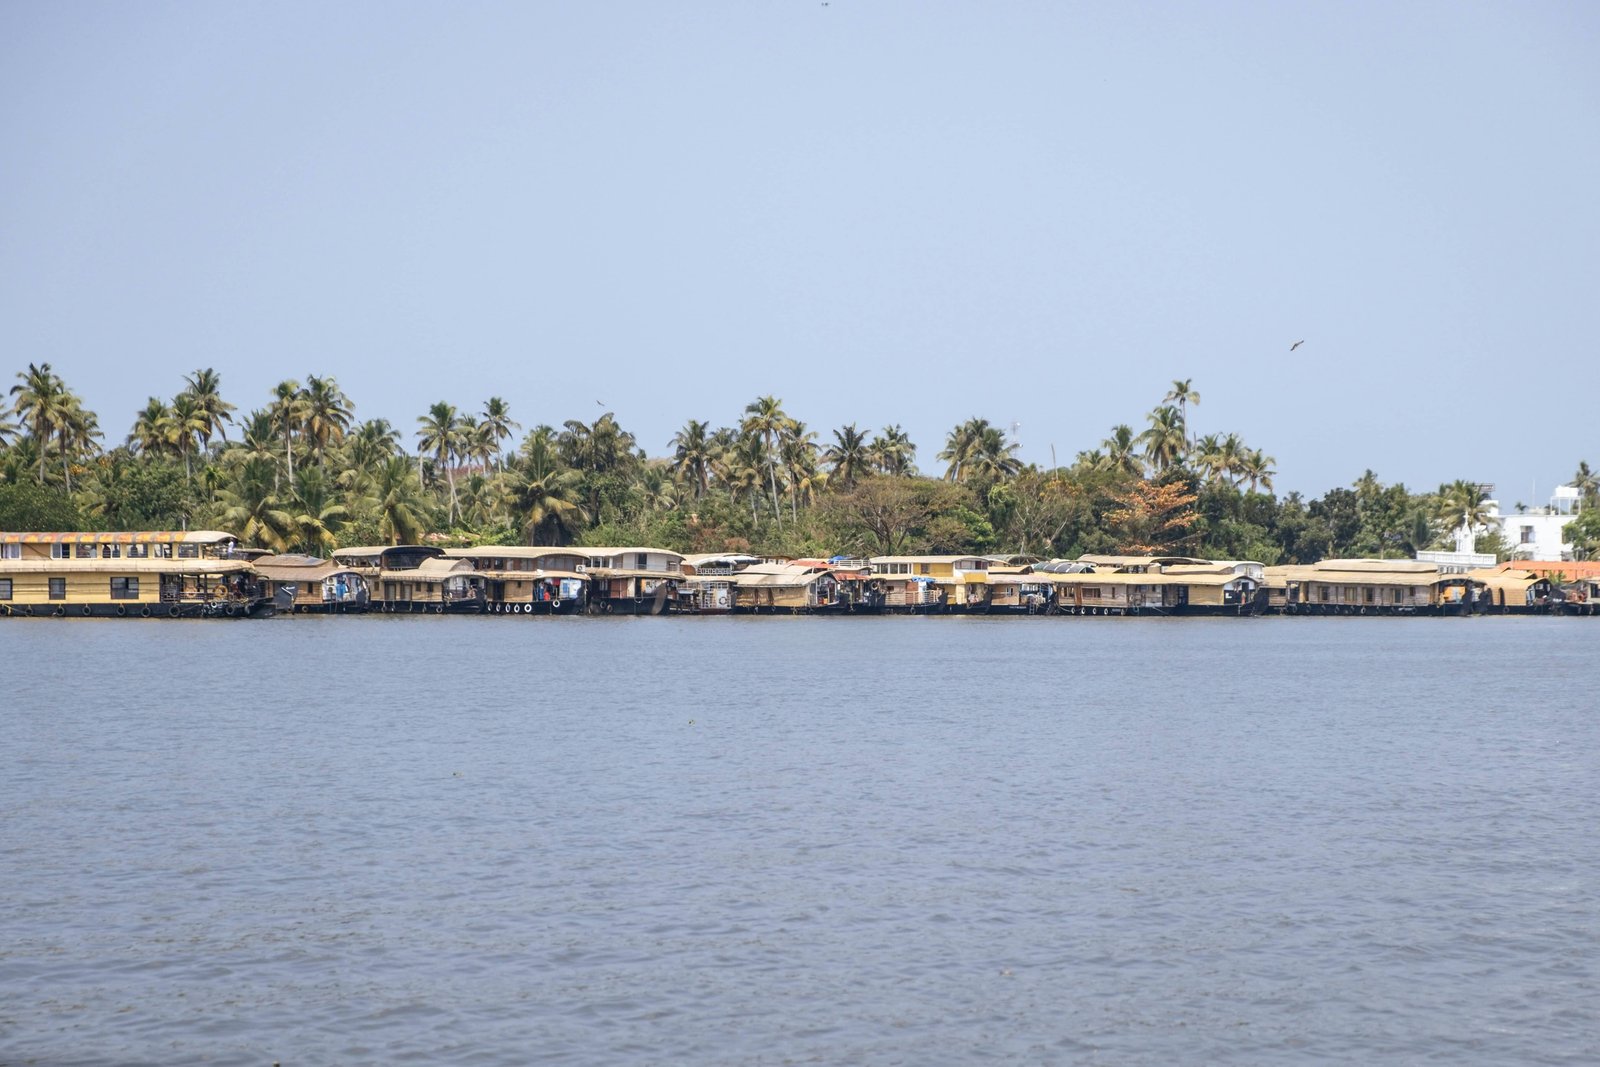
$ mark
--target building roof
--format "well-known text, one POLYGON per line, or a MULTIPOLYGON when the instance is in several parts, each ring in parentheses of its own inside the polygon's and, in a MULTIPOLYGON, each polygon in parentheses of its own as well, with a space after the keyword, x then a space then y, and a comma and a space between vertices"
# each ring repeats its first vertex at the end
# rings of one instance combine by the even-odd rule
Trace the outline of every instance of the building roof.
POLYGON ((47 573, 51 575, 89 574, 132 575, 159 574, 186 575, 209 575, 253 571, 252 563, 242 560, 208 559, 124 558, 120 559, 64 559, 0 560, 0 575, 47 573))
POLYGON ((618 556, 625 554, 631 554, 643 553, 664 555, 672 557, 681 561, 684 557, 679 553, 666 549, 655 547, 602 547, 576 546, 572 549, 576 554, 590 558, 618 556))
POLYGON ((555 556, 568 556, 583 559, 588 558, 588 550, 575 547, 509 546, 482 545, 466 548, 458 547, 444 549, 445 556, 453 558, 475 559, 486 558, 521 559, 537 559, 555 556))
POLYGON ((273 581, 318 581, 342 573, 354 573, 351 567, 328 560, 323 560, 316 557, 299 555, 280 555, 261 558, 251 562, 255 571, 263 577, 273 581))
POLYGON ((57 543, 80 544, 122 544, 177 543, 213 544, 238 540, 233 534, 220 531, 193 531, 33 532, 0 532, 0 543, 44 544, 57 543))
POLYGON ((1518 560, 1499 565, 1499 570, 1513 569, 1549 576, 1559 575, 1566 580, 1573 580, 1600 577, 1600 561, 1546 561, 1518 560))

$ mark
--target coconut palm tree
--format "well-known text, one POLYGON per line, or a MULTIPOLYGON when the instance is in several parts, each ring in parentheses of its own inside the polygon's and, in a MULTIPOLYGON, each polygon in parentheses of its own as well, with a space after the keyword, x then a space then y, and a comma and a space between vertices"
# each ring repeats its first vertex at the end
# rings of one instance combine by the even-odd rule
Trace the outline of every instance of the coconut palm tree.
POLYGON ((410 459, 397 454, 382 462, 374 475, 372 489, 372 506, 378 517, 379 534, 391 545, 419 542, 427 525, 427 505, 422 495, 410 459))
POLYGON ((264 457, 276 461, 278 425, 270 411, 258 410, 252 412, 241 421, 241 447, 248 457, 264 457))
POLYGON ((527 470, 538 478, 562 466, 557 443, 559 435, 551 426, 541 424, 528 433, 524 438, 519 449, 519 455, 527 470))
POLYGON ((551 470, 540 476, 527 466, 514 471, 509 490, 512 512, 528 544, 562 545, 570 542, 588 521, 588 514, 580 503, 579 472, 570 469, 551 470))
POLYGON ((1436 514, 1442 525, 1452 530, 1464 527, 1474 530, 1487 525, 1489 514, 1486 505, 1487 495, 1479 484, 1463 480, 1459 480, 1441 485, 1436 497, 1437 501, 1436 514))
POLYGON ((169 448, 183 458, 186 480, 193 481, 192 459, 201 435, 207 431, 210 423, 195 397, 188 393, 180 393, 173 401, 167 422, 169 448))
POLYGON ((1275 459, 1264 454, 1262 450, 1243 450, 1239 472, 1242 478, 1249 483, 1250 492, 1256 492, 1260 487, 1272 492, 1275 459))
POLYGON ((292 485, 294 474, 293 437, 303 426, 306 412, 304 395, 298 382, 294 380, 284 380, 273 388, 273 400, 269 408, 282 438, 285 458, 285 466, 288 480, 292 485))
POLYGON ((503 453, 502 442, 513 436, 513 431, 521 429, 521 425, 509 417, 509 403, 499 397, 491 397, 485 403, 482 415, 484 432, 493 443, 493 453, 497 469, 503 469, 503 453))
POLYGON ((1187 406, 1192 405, 1198 406, 1201 401, 1200 395, 1192 386, 1192 378, 1182 380, 1173 380, 1172 387, 1163 398, 1163 404, 1176 403, 1179 415, 1179 421, 1187 433, 1187 406))
POLYGON ((276 497, 273 488, 277 475, 276 464, 260 458, 250 458, 238 467, 231 482, 217 492, 223 506, 222 523, 227 529, 236 532, 242 542, 272 549, 276 552, 286 551, 293 542, 296 531, 292 515, 276 497))
POLYGON ((1580 462, 1572 480, 1572 484, 1579 494, 1584 507, 1594 507, 1600 504, 1600 475, 1593 471, 1585 460, 1580 462))
POLYGON ((215 435, 226 441, 226 424, 231 422, 235 405, 225 402, 220 395, 220 376, 212 368, 203 368, 185 376, 186 388, 183 392, 192 397, 205 423, 205 428, 199 432, 203 449, 209 449, 211 437, 215 435))
POLYGON ((915 460, 916 447, 907 434, 899 425, 895 424, 884 428, 874 439, 870 447, 870 453, 873 465, 882 473, 893 476, 909 476, 915 473, 915 460))
POLYGON ((10 394, 14 398, 12 410, 27 428, 38 449, 38 481, 41 486, 45 481, 45 465, 48 443, 57 431, 66 415, 68 392, 63 381, 53 372, 50 363, 37 364, 30 363, 25 371, 17 372, 20 383, 11 387, 10 394))
POLYGON ((945 480, 957 482, 965 480, 965 467, 986 431, 992 428, 987 420, 974 417, 954 428, 947 436, 945 448, 935 457, 946 464, 945 480))
POLYGON ((676 476, 693 484, 695 500, 700 500, 709 489, 712 462, 715 455, 715 446, 710 437, 708 423, 690 419, 668 444, 673 450, 672 470, 676 476))
POLYGON ((781 527, 781 513, 779 509, 776 479, 776 468, 780 453, 779 440, 788 430, 792 420, 783 410, 781 400, 769 395, 751 402, 745 409, 746 416, 742 424, 743 431, 747 434, 759 437, 763 440, 768 478, 774 515, 781 527))
POLYGON ((289 515, 291 532, 289 538, 293 545, 308 553, 325 555, 337 546, 337 533, 348 516, 348 509, 338 499, 323 469, 319 466, 303 468, 295 484, 293 496, 285 509, 289 515))
POLYGON ((457 512, 457 501, 452 460, 460 446, 460 420, 454 406, 442 401, 433 404, 427 415, 418 417, 419 428, 418 433, 420 453, 431 453, 437 466, 444 470, 449 490, 449 521, 453 526, 457 512))
POLYGON ((1128 425, 1120 424, 1113 427, 1110 434, 1102 443, 1104 468, 1135 478, 1144 478, 1146 464, 1137 452, 1140 439, 1128 425))
POLYGON ((1145 455, 1157 473, 1162 473, 1182 462, 1186 448, 1183 419, 1177 408, 1162 406, 1148 416, 1150 427, 1139 437, 1145 447, 1145 455))
POLYGON ((781 460, 784 468, 791 501, 791 521, 798 524, 798 500, 802 492, 809 497, 818 480, 816 465, 817 449, 814 432, 807 429, 803 421, 792 419, 780 442, 781 460))
POLYGON ((153 396, 148 398, 146 407, 139 412, 126 442, 129 449, 135 453, 153 457, 162 455, 170 446, 171 410, 163 400, 153 396))
POLYGON ((94 440, 101 436, 96 414, 83 407, 79 397, 69 391, 64 396, 56 422, 56 440, 62 458, 64 486, 69 495, 72 490, 71 461, 85 452, 95 448, 94 440))
POLYGON ((1000 482, 1010 479, 1020 472, 1022 465, 1015 455, 1019 445, 1015 442, 1008 441, 1005 433, 996 427, 985 425, 976 440, 962 473, 984 481, 1000 482))
POLYGON ((327 447, 343 440, 353 420, 353 411, 349 400, 332 376, 322 377, 309 375, 301 397, 302 427, 304 436, 309 439, 319 464, 323 462, 327 447))
POLYGON ((834 443, 825 449, 822 456, 823 461, 829 468, 833 480, 837 480, 842 487, 847 489, 853 487, 858 476, 871 470, 872 463, 871 450, 865 434, 853 423, 833 431, 834 443))

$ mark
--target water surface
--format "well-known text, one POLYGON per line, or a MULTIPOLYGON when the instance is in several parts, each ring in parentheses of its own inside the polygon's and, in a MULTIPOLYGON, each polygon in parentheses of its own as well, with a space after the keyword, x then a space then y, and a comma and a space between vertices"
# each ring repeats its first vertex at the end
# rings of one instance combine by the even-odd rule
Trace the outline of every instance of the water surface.
POLYGON ((1600 626, 1571 619, 297 619, 226 623, 5 622, 5 764, 0 799, 0 1064, 303 1063, 589 1064, 1366 1062, 1585 1063, 1599 1060, 1600 742, 1594 685, 1600 626))

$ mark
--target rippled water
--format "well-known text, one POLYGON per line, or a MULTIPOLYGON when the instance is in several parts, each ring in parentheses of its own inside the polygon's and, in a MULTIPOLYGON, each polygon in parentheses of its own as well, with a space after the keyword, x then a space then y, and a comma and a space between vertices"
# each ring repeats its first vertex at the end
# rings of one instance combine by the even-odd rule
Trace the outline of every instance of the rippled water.
POLYGON ((1600 739, 1595 682, 1600 626, 1580 620, 315 619, 233 623, 5 622, 5 755, 0 810, 0 1063, 313 1063, 588 1064, 1365 1062, 1578 1063, 1599 1060, 1600 739))

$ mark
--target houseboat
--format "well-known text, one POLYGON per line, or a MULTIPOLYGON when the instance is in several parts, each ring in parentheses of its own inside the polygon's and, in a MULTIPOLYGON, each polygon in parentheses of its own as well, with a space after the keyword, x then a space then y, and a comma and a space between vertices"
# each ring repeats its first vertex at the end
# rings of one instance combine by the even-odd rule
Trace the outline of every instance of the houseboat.
POLYGON ((249 563, 235 554, 236 540, 231 534, 214 531, 179 531, 175 532, 50 532, 0 533, 0 615, 12 617, 130 617, 152 618, 245 617, 266 612, 269 603, 249 563))
POLYGON ((680 591, 685 581, 682 554, 663 549, 647 547, 583 547, 574 549, 586 558, 585 572, 590 582, 588 608, 592 613, 654 615, 693 608, 687 595, 680 600, 680 591))
POLYGON ((680 590, 680 603, 696 614, 727 614, 733 610, 733 575, 747 567, 765 562, 764 558, 743 553, 702 553, 683 556, 681 567, 686 579, 680 590))
POLYGON ((1266 603, 1261 593, 1263 565, 1250 561, 1208 561, 1189 557, 1084 555, 1075 560, 1058 560, 1036 566, 1034 572, 1046 575, 1055 587, 1055 611, 1069 615, 1206 615, 1245 616, 1259 613, 1266 603))
POLYGON ((1485 611, 1489 605, 1482 582, 1464 574, 1443 574, 1434 563, 1413 560, 1333 559, 1310 565, 1291 565, 1266 568, 1265 583, 1268 610, 1287 614, 1398 615, 1433 614, 1461 615, 1485 611))
POLYGON ((1048 576, 1034 573, 1029 568, 1015 573, 990 571, 988 577, 989 596, 986 609, 989 614, 1049 614, 1054 612, 1057 587, 1048 576))
POLYGON ((927 555, 923 556, 880 556, 869 559, 871 580, 868 584, 867 596, 881 610, 900 613, 977 612, 987 611, 989 558, 975 555, 927 555))
POLYGON ((362 577, 369 589, 370 610, 389 613, 482 613, 485 609, 485 581, 468 560, 448 558, 441 549, 431 546, 403 545, 358 547, 337 550, 333 555, 334 562, 352 569, 362 577))
POLYGON ((732 587, 732 612, 742 614, 793 614, 838 613, 847 606, 838 580, 824 563, 791 563, 761 563, 749 565, 728 577, 732 587))
POLYGON ((255 556, 251 563, 276 611, 288 614, 301 613, 344 614, 368 611, 370 594, 365 578, 353 567, 313 556, 296 554, 268 555, 255 556))
POLYGON ((1482 598, 1488 614, 1549 614, 1565 599, 1562 590, 1547 576, 1536 574, 1530 571, 1492 568, 1466 572, 1468 577, 1483 586, 1482 598))
POLYGON ((477 546, 445 549, 445 558, 467 561, 484 582, 486 611, 495 614, 575 614, 585 610, 588 597, 585 550, 558 547, 508 546, 477 546))

